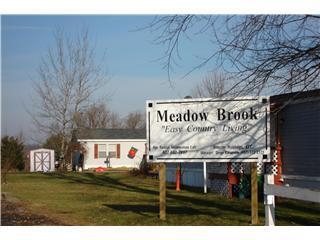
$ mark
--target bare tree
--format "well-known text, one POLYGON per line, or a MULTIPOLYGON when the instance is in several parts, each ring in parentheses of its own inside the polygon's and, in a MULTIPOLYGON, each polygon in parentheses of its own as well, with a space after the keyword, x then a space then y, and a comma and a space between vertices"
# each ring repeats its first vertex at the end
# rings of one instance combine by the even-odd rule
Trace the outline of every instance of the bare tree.
POLYGON ((100 102, 102 103, 95 103, 91 105, 85 110, 83 112, 79 112, 75 113, 75 120, 77 128, 122 128, 123 124, 122 120, 120 118, 119 114, 109 110, 105 102, 100 102))
POLYGON ((35 99, 33 99, 35 111, 31 113, 37 130, 46 133, 48 136, 53 135, 61 135, 61 139, 60 146, 62 154, 65 154, 67 150, 66 142, 70 141, 72 131, 76 128, 75 113, 81 112, 87 108, 90 99, 95 91, 106 82, 106 77, 100 65, 96 63, 96 56, 94 47, 90 43, 89 34, 87 28, 77 35, 74 39, 68 38, 62 30, 55 31, 55 43, 54 48, 50 48, 45 56, 42 60, 39 66, 39 79, 34 85, 35 99))
POLYGON ((166 46, 164 57, 168 73, 176 60, 180 58, 180 43, 184 40, 200 34, 204 37, 208 37, 213 44, 212 49, 207 56, 203 56, 201 61, 191 71, 213 63, 215 67, 214 72, 222 68, 237 79, 229 90, 239 94, 254 93, 259 94, 263 89, 268 88, 274 91, 300 91, 319 87, 320 61, 320 16, 316 15, 252 15, 228 16, 178 15, 156 17, 149 27, 158 34, 155 41, 166 46))
POLYGON ((213 74, 209 74, 199 83, 196 86, 192 91, 191 95, 194 97, 204 98, 205 97, 222 97, 224 94, 227 79, 226 75, 219 73, 211 73, 213 74))
POLYGON ((114 112, 111 112, 110 115, 109 120, 108 127, 114 129, 118 128, 122 128, 123 125, 120 117, 118 113, 114 112))
POLYGON ((75 120, 77 128, 107 128, 109 124, 111 112, 107 109, 107 107, 105 103, 95 103, 82 112, 79 112, 75 113, 75 120))
POLYGON ((124 122, 125 128, 132 129, 137 129, 144 128, 145 126, 145 115, 138 111, 134 112, 132 112, 127 115, 124 122))

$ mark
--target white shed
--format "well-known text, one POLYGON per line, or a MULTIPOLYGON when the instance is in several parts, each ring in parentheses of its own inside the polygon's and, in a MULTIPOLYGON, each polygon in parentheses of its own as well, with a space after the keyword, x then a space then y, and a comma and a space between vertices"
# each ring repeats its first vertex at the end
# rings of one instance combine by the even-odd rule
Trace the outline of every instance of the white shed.
POLYGON ((54 150, 41 148, 41 149, 30 150, 30 172, 51 172, 55 170, 55 163, 54 150))

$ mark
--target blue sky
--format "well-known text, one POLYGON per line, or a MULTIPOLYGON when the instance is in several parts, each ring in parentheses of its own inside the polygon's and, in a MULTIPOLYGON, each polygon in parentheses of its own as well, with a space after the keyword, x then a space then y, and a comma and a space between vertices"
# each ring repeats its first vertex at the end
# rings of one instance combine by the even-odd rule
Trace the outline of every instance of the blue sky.
POLYGON ((181 53, 184 61, 179 61, 172 76, 173 88, 169 84, 166 70, 162 67, 161 62, 156 60, 162 57, 165 47, 151 43, 155 36, 148 31, 134 31, 149 23, 154 17, 150 13, 164 14, 189 13, 213 14, 240 13, 258 13, 262 14, 271 13, 289 13, 293 14, 306 13, 318 13, 320 1, 308 0, 291 0, 290 5, 285 1, 277 1, 277 5, 268 1, 233 0, 227 1, 198 0, 200 1, 184 0, 182 6, 179 1, 155 1, 141 0, 133 1, 129 0, 109 1, 92 0, 87 3, 81 0, 77 6, 70 2, 59 0, 42 1, 30 0, 1 1, 1 12, 9 15, 1 15, 1 135, 16 135, 22 131, 27 139, 32 133, 30 131, 31 121, 24 107, 31 104, 32 90, 32 82, 38 79, 37 71, 41 59, 49 48, 54 45, 53 33, 56 27, 62 27, 71 35, 79 30, 84 26, 88 27, 91 36, 95 44, 99 62, 103 53, 106 54, 104 65, 110 79, 107 85, 98 92, 95 97, 109 96, 108 106, 123 117, 129 112, 137 110, 144 111, 146 100, 155 99, 175 99, 190 95, 191 89, 212 70, 213 63, 183 78, 181 77, 198 63, 200 58, 208 55, 214 46, 199 34, 184 42, 181 53), (77 15, 61 15, 63 13, 77 15), (105 15, 97 15, 101 12, 105 15))
POLYGON ((172 76, 173 87, 170 86, 167 76, 167 71, 163 69, 162 62, 158 60, 163 54, 166 47, 153 43, 155 36, 148 30, 136 30, 144 27, 152 21, 154 15, 3 15, 1 19, 2 61, 2 104, 1 108, 2 126, 2 135, 6 134, 15 136, 22 131, 26 138, 31 135, 30 128, 31 120, 25 108, 31 104, 31 98, 34 93, 32 89, 32 83, 38 79, 37 69, 40 63, 41 59, 54 44, 53 32, 58 27, 62 27, 66 33, 72 35, 81 30, 84 26, 88 28, 97 54, 97 62, 100 62, 105 52, 105 57, 102 63, 110 79, 108 83, 95 94, 96 99, 108 95, 108 106, 115 112, 119 113, 122 117, 132 111, 144 111, 146 100, 155 99, 170 99, 181 98, 190 94, 191 90, 206 74, 209 69, 204 68, 191 74, 184 78, 181 77, 193 66, 197 63, 199 55, 205 55, 211 47, 209 42, 194 38, 183 43, 183 60, 175 67, 172 76))

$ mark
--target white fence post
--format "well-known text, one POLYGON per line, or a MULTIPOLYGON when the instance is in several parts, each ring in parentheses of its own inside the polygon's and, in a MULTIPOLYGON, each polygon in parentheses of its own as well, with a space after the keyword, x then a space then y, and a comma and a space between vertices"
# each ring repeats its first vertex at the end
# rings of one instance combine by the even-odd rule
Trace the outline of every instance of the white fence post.
POLYGON ((204 181, 204 192, 206 195, 207 191, 207 174, 206 161, 203 162, 203 167, 204 181))
MULTIPOLYGON (((267 193, 266 192, 264 196, 265 214, 265 225, 268 226, 275 226, 275 197, 274 195, 270 195, 267 193)), ((270 184, 274 184, 274 175, 272 174, 265 174, 264 177, 264 183, 265 185, 270 184)), ((265 190, 265 187, 264 188, 265 190)))

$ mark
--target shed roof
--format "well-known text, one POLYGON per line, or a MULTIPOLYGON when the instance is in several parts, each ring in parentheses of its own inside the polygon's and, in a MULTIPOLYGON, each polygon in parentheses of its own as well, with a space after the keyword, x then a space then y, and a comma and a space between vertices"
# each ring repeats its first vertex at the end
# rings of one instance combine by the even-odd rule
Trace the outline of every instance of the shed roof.
POLYGON ((31 149, 30 152, 37 152, 50 151, 55 151, 52 149, 42 148, 39 148, 35 149, 31 149))
POLYGON ((146 139, 146 129, 82 129, 76 131, 76 139, 146 139))

